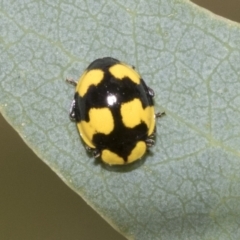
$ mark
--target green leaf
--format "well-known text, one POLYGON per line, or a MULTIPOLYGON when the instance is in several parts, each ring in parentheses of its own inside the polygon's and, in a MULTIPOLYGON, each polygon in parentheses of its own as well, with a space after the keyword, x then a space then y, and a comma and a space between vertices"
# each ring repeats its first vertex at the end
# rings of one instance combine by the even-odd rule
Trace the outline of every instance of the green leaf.
POLYGON ((0 14, 0 53, 0 108, 3 115, 39 157, 51 167, 63 181, 83 198, 104 218, 115 228, 129 239, 240 239, 240 114, 240 28, 239 24, 218 17, 184 0, 120 1, 61 1, 49 2, 33 0, 29 1, 12 1, 2 0, 0 14), (166 115, 157 122, 157 142, 151 154, 135 165, 118 168, 107 168, 95 162, 85 151, 74 123, 69 121, 68 110, 75 90, 64 82, 66 77, 78 78, 89 63, 95 59, 104 56, 112 56, 135 66, 147 83, 156 93, 156 111, 165 111, 166 115))

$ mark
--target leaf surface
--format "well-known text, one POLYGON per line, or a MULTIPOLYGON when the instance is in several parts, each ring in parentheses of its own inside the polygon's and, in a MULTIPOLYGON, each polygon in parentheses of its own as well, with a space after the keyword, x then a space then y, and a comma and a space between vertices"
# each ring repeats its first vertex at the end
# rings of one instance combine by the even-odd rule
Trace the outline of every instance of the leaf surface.
POLYGON ((57 1, 53 2, 33 1, 10 1, 2 0, 0 14, 0 54, 0 110, 3 115, 39 157, 53 169, 63 181, 83 198, 104 218, 115 228, 129 239, 196 239, 240 239, 240 233, 240 111, 240 28, 238 24, 216 16, 184 0, 140 1, 57 1), (135 66, 147 83, 156 93, 155 102, 156 112, 165 110, 167 115, 157 121, 157 142, 148 155, 136 164, 119 168, 109 168, 97 163, 85 151, 74 123, 69 121, 68 112, 74 92, 73 88, 63 81, 67 77, 78 78, 92 60, 106 56, 111 56, 135 66))

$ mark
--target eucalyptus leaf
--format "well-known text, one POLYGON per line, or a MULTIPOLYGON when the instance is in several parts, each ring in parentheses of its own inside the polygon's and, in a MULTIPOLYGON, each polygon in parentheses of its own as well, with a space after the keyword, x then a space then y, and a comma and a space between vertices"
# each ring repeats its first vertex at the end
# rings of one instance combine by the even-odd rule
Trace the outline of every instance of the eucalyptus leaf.
POLYGON ((61 1, 12 1, 2 0, 0 14, 0 110, 3 115, 38 156, 53 169, 65 183, 75 191, 105 219, 128 239, 160 239, 164 240, 183 239, 240 239, 240 82, 240 24, 218 17, 185 0, 93 1, 61 1), (94 160, 85 150, 74 123, 69 120, 68 111, 75 90, 64 81, 66 77, 78 78, 90 62, 98 57, 111 56, 136 67, 148 85, 156 91, 155 106, 157 112, 165 111, 166 115, 157 121, 157 143, 146 157, 135 164, 116 168, 110 168, 94 160))

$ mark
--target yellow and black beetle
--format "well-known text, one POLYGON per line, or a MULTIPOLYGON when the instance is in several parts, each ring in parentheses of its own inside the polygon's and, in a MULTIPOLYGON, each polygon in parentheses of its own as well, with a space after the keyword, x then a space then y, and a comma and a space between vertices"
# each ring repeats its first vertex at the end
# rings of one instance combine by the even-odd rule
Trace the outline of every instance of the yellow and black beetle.
POLYGON ((147 86, 144 81, 134 68, 116 59, 108 57, 97 59, 90 64, 77 82, 71 79, 67 79, 68 82, 76 86, 76 90, 70 111, 70 118, 76 121, 79 132, 88 150, 92 151, 94 157, 101 157, 102 161, 110 165, 120 165, 130 163, 139 159, 145 154, 146 150, 154 144, 155 122, 155 118, 163 114, 155 114, 153 104, 154 91, 147 86))

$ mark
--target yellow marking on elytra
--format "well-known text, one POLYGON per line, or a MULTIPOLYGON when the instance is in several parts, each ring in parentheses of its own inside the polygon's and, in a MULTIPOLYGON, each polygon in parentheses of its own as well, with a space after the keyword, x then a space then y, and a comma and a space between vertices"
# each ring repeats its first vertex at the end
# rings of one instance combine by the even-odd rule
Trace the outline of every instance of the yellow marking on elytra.
POLYGON ((111 111, 107 108, 91 108, 89 112, 89 116, 90 120, 89 124, 90 124, 93 126, 97 133, 102 133, 107 135, 111 133, 111 132, 114 128, 114 122, 113 117, 111 111))
POLYGON ((146 148, 146 143, 143 141, 139 141, 131 152, 129 156, 128 157, 128 163, 134 162, 135 161, 139 159, 143 156, 146 151, 147 147, 146 148))
POLYGON ((77 125, 80 135, 85 143, 85 144, 91 148, 95 148, 94 144, 93 146, 92 140, 91 142, 93 136, 95 132, 95 130, 93 126, 87 122, 85 121, 80 121, 82 122, 78 122, 77 125))
POLYGON ((149 106, 144 109, 142 107, 141 101, 136 98, 131 101, 128 102, 121 105, 121 112, 122 120, 125 126, 131 128, 133 128, 142 122, 143 122, 147 125, 148 129, 148 136, 152 134, 154 130, 155 124, 155 119, 154 108, 151 106, 149 106))
POLYGON ((104 162, 110 165, 121 165, 125 163, 123 158, 120 157, 120 156, 113 152, 109 150, 106 149, 102 151, 101 157, 104 162))
POLYGON ((80 78, 76 87, 76 90, 81 97, 83 97, 87 92, 90 86, 93 85, 97 86, 103 79, 104 77, 104 73, 102 70, 98 69, 92 69, 94 70, 87 71, 86 70, 80 78))
POLYGON ((116 64, 109 68, 110 73, 116 78, 121 80, 125 77, 127 77, 132 81, 137 84, 140 84, 140 78, 141 78, 139 74, 133 69, 129 66, 122 63, 120 64, 116 64))
POLYGON ((95 147, 92 142, 93 135, 97 133, 102 133, 108 135, 114 128, 114 124, 113 117, 111 111, 107 108, 98 108, 100 109, 95 108, 91 108, 89 112, 89 118, 90 120, 88 122, 84 121, 80 121, 77 125, 81 136, 86 144, 91 148, 95 148, 95 147))

